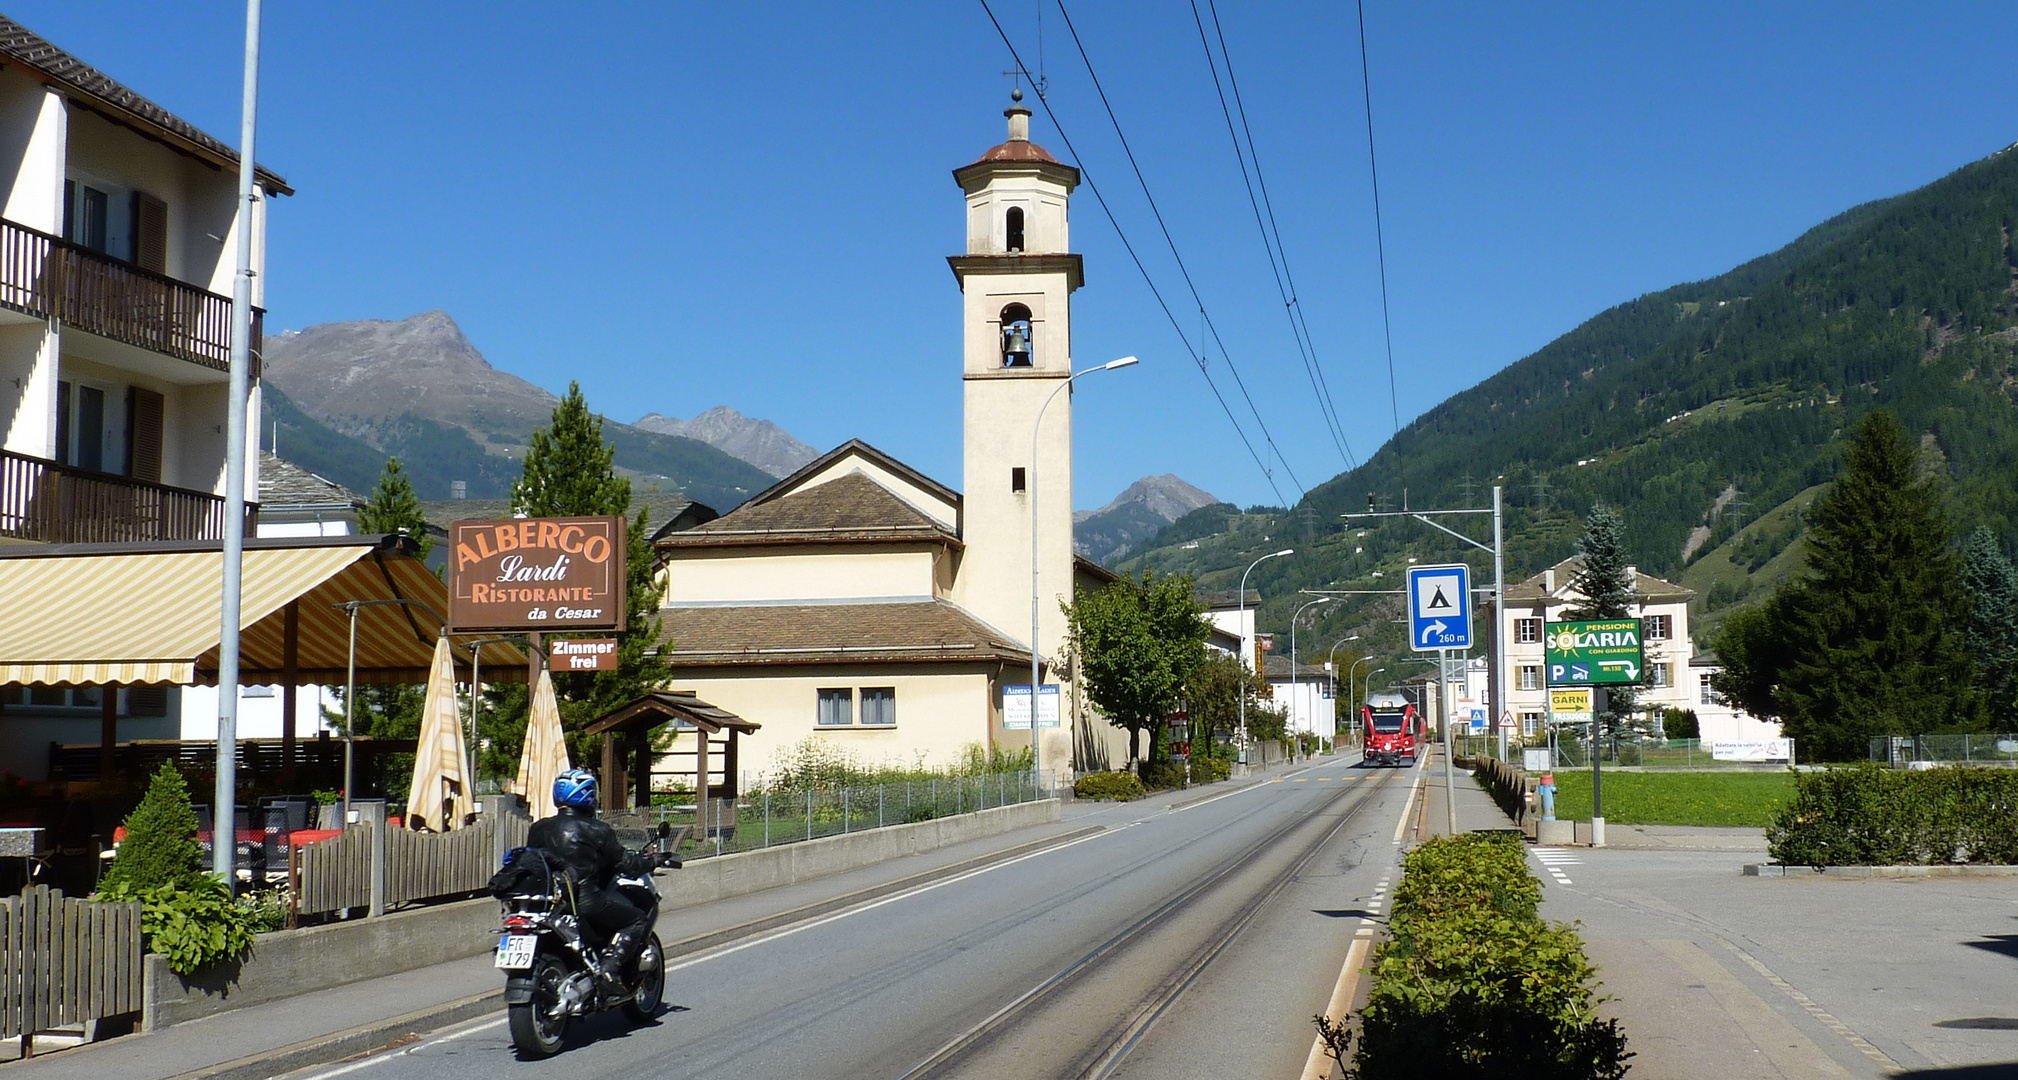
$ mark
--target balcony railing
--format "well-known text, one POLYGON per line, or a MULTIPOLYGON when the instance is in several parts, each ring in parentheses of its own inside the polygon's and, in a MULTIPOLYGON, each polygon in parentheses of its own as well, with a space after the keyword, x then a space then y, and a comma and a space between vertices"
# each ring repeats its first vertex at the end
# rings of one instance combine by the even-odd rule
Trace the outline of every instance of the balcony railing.
MULTIPOLYGON (((120 543, 150 541, 217 540, 224 536, 225 500, 211 494, 60 465, 49 461, 0 450, 0 536, 46 543, 120 543)), ((257 505, 248 503, 246 536, 252 534, 257 505)))
MULTIPOLYGON (((0 303, 32 315, 60 320, 105 337, 223 371, 229 368, 231 299, 12 222, 0 221, 0 303)), ((253 377, 257 378, 262 337, 263 311, 252 309, 253 377)))

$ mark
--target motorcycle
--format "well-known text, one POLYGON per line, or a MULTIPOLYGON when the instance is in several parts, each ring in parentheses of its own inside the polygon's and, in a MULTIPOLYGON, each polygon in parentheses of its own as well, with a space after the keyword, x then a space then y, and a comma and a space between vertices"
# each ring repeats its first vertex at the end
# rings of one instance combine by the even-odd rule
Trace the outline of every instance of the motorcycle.
MULTIPOLYGON (((508 856, 491 888, 503 906, 503 921, 494 966, 506 972, 505 999, 512 1042, 522 1059, 543 1059, 560 1051, 570 1021, 619 1006, 635 1022, 652 1020, 662 1004, 665 976, 663 947, 655 932, 648 936, 628 979, 620 979, 621 991, 605 989, 606 944, 589 940, 575 913, 573 899, 576 882, 556 855, 537 848, 516 848, 508 856)), ((633 903, 655 919, 660 897, 652 872, 616 878, 616 887, 633 903)), ((663 848, 671 834, 670 826, 661 821, 655 837, 638 853, 651 857, 654 867, 679 868, 681 863, 663 848)))

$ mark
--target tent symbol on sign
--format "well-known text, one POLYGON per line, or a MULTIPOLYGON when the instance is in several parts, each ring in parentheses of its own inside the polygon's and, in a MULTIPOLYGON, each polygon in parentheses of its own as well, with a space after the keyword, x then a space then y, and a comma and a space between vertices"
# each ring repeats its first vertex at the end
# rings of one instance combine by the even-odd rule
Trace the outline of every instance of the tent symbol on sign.
POLYGON ((1454 610, 1453 605, 1445 596, 1442 586, 1438 584, 1432 597, 1425 606, 1424 611, 1429 612, 1441 609, 1454 610))

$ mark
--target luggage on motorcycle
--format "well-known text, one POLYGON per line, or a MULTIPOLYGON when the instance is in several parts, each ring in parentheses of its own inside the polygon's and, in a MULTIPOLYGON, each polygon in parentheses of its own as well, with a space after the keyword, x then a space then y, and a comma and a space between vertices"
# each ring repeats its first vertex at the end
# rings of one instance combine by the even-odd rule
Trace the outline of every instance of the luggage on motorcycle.
POLYGON ((501 899, 514 895, 528 894, 554 896, 572 879, 570 869, 558 856, 541 848, 519 847, 507 851, 502 868, 490 879, 487 888, 493 897, 501 899))

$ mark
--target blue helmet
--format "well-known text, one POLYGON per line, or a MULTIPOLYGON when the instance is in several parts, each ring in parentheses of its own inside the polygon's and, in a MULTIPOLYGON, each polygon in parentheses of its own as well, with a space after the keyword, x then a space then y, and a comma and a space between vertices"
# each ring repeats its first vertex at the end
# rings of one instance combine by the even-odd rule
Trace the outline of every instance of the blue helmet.
POLYGON ((557 806, 593 811, 598 807, 598 793, 596 777, 587 770, 576 768, 562 773, 554 779, 553 798, 557 806))

